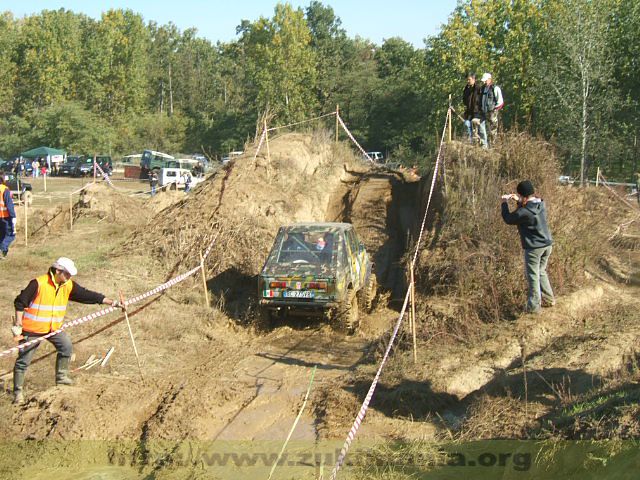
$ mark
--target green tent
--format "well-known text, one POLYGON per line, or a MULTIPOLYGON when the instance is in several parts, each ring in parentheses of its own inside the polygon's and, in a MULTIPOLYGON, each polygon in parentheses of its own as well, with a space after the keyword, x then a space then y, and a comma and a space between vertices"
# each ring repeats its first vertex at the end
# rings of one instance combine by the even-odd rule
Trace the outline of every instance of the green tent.
POLYGON ((58 155, 66 155, 66 151, 52 148, 48 147, 39 147, 21 153, 20 155, 23 157, 28 158, 44 157, 58 155))

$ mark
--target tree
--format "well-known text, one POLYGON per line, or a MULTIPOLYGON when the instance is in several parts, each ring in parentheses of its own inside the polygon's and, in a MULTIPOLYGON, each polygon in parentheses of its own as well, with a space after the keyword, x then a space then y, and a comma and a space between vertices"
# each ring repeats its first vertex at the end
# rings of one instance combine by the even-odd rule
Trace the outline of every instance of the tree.
POLYGON ((276 4, 274 18, 270 20, 263 17, 251 24, 244 23, 238 28, 242 35, 241 39, 247 59, 248 78, 253 95, 259 108, 269 108, 284 122, 296 121, 307 117, 314 113, 317 104, 315 98, 316 84, 315 55, 310 45, 311 35, 301 9, 294 10, 289 4, 276 4))
POLYGON ((614 57, 610 47, 608 31, 611 18, 605 12, 613 12, 613 0, 568 0, 553 4, 549 11, 548 28, 545 33, 546 37, 545 48, 540 50, 540 85, 548 93, 538 101, 546 121, 546 129, 548 134, 557 136, 558 141, 568 150, 570 155, 579 157, 580 171, 580 182, 584 186, 588 158, 606 149, 605 140, 614 109, 619 105, 619 98, 613 77, 614 57))

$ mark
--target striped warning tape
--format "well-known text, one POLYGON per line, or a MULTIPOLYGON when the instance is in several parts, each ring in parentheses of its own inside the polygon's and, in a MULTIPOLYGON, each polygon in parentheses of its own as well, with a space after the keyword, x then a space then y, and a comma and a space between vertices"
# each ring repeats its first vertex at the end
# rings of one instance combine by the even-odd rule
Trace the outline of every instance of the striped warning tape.
POLYGON ((256 160, 261 148, 263 143, 265 140, 267 133, 267 128, 263 129, 260 139, 253 158, 254 162, 256 160))
MULTIPOLYGON (((45 335, 23 343, 0 352, 0 357, 8 355, 45 340, 63 331, 68 328, 82 324, 99 318, 120 309, 112 307, 108 307, 101 310, 63 324, 61 328, 45 335)), ((164 283, 149 291, 129 299, 125 303, 126 306, 134 304, 159 293, 183 281, 187 278, 193 275, 201 269, 200 264, 198 266, 164 283)), ((203 260, 207 258, 217 239, 217 235, 210 243, 203 256, 203 260)))
POLYGON ((339 114, 338 113, 337 117, 340 124, 349 137, 353 142, 359 149, 364 156, 371 162, 373 163, 373 159, 369 156, 363 148, 357 141, 348 129, 339 114))
MULTIPOLYGON (((350 447, 365 417, 382 371, 386 363, 407 309, 411 288, 411 286, 407 291, 399 317, 395 325, 384 355, 382 360, 366 396, 347 436, 337 460, 331 475, 330 480, 335 480, 339 471, 343 464, 350 447)), ((423 234, 430 205, 434 190, 440 163, 442 159, 442 155, 445 135, 444 134, 448 124, 449 116, 448 114, 445 123, 438 153, 435 163, 429 195, 427 204, 421 226, 420 234, 416 243, 414 256, 410 267, 413 268, 421 245, 423 234)))

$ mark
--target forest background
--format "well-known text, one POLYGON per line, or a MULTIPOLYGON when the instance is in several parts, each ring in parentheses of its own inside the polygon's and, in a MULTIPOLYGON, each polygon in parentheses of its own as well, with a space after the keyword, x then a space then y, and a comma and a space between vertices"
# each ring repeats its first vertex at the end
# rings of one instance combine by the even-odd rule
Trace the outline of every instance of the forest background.
MULTIPOLYGON (((507 101, 502 117, 504 129, 526 132, 547 139, 556 146, 568 174, 577 175, 582 161, 591 177, 598 165, 612 178, 630 182, 638 170, 638 126, 640 122, 640 3, 630 0, 461 0, 439 33, 426 39, 421 49, 400 38, 388 38, 380 46, 360 37, 349 38, 333 8, 314 0, 304 9, 278 3, 271 18, 239 20, 237 41, 213 43, 199 36, 194 28, 181 31, 173 24, 159 25, 130 10, 108 10, 98 20, 60 8, 16 19, 10 11, 0 14, 0 155, 6 158, 39 144, 66 149, 70 153, 108 153, 115 157, 148 148, 173 153, 203 153, 215 158, 240 148, 255 134, 257 119, 267 110, 273 125, 293 122, 340 109, 341 116, 367 150, 379 150, 406 164, 422 163, 432 155, 445 118, 450 93, 456 110, 462 113, 461 96, 468 72, 492 72, 507 101)), ((461 136, 464 128, 458 120, 455 131, 461 136)))

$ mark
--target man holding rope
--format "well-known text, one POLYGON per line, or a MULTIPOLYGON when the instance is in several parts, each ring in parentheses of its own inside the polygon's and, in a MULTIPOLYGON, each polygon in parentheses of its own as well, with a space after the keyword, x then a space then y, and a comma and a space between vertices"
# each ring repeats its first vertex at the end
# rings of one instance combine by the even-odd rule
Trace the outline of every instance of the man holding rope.
MULTIPOLYGON (((16 297, 14 304, 16 315, 11 329, 15 341, 21 344, 55 331, 61 328, 69 300, 86 304, 107 304, 117 308, 122 306, 119 301, 108 298, 101 294, 86 289, 70 279, 78 273, 74 263, 70 258, 61 257, 53 263, 48 272, 30 281, 26 288, 16 297)), ((69 376, 69 365, 72 352, 71 338, 63 331, 46 339, 55 346, 57 352, 55 373, 56 371, 56 385, 72 385, 73 381, 69 376)), ((40 343, 39 342, 20 350, 13 370, 14 394, 14 404, 21 404, 24 400, 23 387, 26 371, 40 343)))

